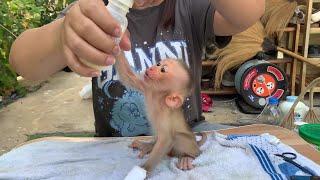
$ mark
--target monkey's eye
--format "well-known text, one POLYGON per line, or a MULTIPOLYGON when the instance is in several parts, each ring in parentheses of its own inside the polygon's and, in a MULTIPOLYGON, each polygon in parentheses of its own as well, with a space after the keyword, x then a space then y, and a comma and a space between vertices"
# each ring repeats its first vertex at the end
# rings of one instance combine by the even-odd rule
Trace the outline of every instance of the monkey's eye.
POLYGON ((161 66, 160 61, 158 64, 157 62, 157 66, 161 66))

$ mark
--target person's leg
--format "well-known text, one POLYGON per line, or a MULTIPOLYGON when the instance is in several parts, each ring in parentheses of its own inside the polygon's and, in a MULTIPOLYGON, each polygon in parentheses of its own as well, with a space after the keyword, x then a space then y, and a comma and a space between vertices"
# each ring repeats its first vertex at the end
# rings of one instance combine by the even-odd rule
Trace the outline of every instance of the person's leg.
POLYGON ((225 129, 232 128, 235 126, 221 125, 223 124, 211 123, 209 122, 204 120, 204 121, 199 122, 199 124, 195 125, 192 129, 193 133, 194 132, 211 131, 225 129))

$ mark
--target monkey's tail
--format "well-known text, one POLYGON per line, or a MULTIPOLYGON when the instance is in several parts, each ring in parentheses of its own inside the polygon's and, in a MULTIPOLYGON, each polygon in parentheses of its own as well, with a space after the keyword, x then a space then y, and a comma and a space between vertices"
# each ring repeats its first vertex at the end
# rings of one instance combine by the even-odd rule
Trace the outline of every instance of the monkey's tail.
POLYGON ((206 142, 207 138, 207 134, 203 132, 200 132, 196 133, 196 137, 197 135, 200 136, 201 136, 201 140, 199 141, 197 141, 198 146, 200 147, 201 146, 206 142))

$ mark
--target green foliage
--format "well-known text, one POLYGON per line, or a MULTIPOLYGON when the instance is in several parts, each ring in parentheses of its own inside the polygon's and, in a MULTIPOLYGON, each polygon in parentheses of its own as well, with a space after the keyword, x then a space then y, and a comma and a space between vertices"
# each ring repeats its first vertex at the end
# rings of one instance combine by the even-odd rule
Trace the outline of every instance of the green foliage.
POLYGON ((16 74, 10 69, 8 64, 4 63, 1 63, 0 66, 0 95, 3 96, 8 96, 13 92, 15 92, 19 94, 20 96, 24 96, 26 94, 26 90, 18 84, 17 80, 16 79, 16 74))
POLYGON ((8 64, 9 54, 11 46, 16 37, 24 31, 31 28, 36 28, 49 23, 56 18, 57 14, 70 3, 74 0, 0 0, 0 96, 9 95, 11 92, 18 91, 18 93, 25 93, 22 89, 18 84, 16 80, 16 74, 12 72, 8 64))

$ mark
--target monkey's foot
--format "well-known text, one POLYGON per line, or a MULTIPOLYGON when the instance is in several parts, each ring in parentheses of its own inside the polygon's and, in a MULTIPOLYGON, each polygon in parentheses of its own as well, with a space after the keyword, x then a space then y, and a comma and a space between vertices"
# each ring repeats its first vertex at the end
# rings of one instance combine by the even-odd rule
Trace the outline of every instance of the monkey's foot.
POLYGON ((182 170, 190 170, 194 168, 193 164, 192 166, 192 161, 195 160, 191 157, 186 156, 184 157, 180 157, 177 164, 176 163, 177 168, 181 169, 182 170))
POLYGON ((137 140, 134 140, 131 145, 130 147, 134 149, 136 149, 140 150, 140 153, 138 157, 141 158, 143 158, 145 155, 150 153, 153 148, 154 144, 153 142, 145 142, 137 140))

